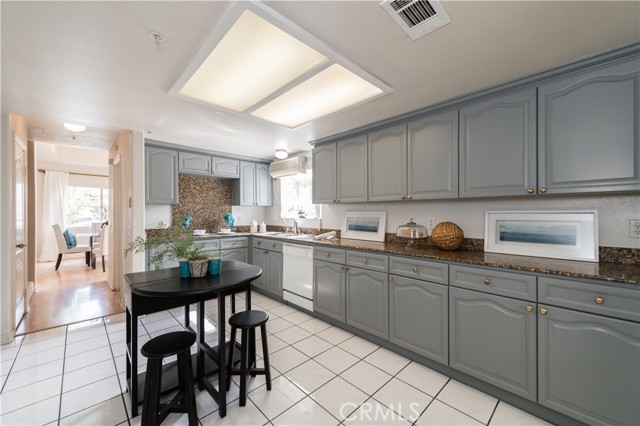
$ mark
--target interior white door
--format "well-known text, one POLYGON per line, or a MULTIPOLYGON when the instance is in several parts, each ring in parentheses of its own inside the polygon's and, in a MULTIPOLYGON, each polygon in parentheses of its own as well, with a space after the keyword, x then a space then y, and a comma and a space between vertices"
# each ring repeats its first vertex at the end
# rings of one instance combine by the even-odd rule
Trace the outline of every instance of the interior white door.
POLYGON ((17 326, 28 308, 25 295, 26 283, 26 251, 27 247, 25 243, 26 207, 26 147, 14 133, 15 157, 15 173, 14 180, 15 184, 14 193, 14 221, 15 225, 14 236, 15 252, 14 256, 15 268, 15 322, 17 326))

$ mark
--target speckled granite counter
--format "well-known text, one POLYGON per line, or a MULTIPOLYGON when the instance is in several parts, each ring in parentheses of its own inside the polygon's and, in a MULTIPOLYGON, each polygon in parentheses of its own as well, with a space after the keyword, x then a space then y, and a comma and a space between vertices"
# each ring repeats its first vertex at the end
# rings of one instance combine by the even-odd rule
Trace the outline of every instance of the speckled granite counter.
POLYGON ((465 250, 447 251, 429 247, 420 247, 408 250, 404 244, 373 242, 344 239, 328 241, 316 241, 309 235, 301 238, 281 237, 265 234, 235 233, 226 235, 216 234, 208 234, 202 238, 224 238, 253 235, 257 237, 274 239, 296 243, 319 245, 347 249, 366 250, 395 255, 409 256, 458 263, 509 269, 530 272, 552 274, 571 278, 599 280, 634 285, 640 284, 640 264, 632 264, 610 263, 605 262, 595 263, 555 259, 488 253, 477 250, 465 250))

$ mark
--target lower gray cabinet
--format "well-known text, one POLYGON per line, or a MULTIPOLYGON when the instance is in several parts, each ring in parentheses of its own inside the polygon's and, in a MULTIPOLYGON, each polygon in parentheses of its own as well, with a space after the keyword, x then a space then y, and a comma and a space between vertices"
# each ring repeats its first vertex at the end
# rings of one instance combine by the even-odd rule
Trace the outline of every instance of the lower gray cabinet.
POLYGON ((345 269, 344 265, 315 260, 314 263, 314 310, 322 314, 326 315, 343 322, 346 322, 346 303, 345 299, 346 293, 345 269))
POLYGON ((257 278, 252 282, 253 286, 263 290, 267 291, 267 260, 267 251, 260 249, 253 249, 252 258, 252 264, 261 268, 262 272, 261 276, 257 278))
POLYGON ((346 323, 378 337, 388 339, 389 334, 388 277, 387 273, 367 270, 358 268, 348 267, 346 271, 346 323))
POLYGON ((258 288, 281 298, 282 296, 282 253, 253 248, 253 264, 261 268, 263 272, 260 277, 253 281, 253 285, 258 288))
POLYGON ((247 263, 248 261, 248 248, 235 248, 233 249, 228 249, 220 250, 220 257, 224 260, 236 260, 247 263))
POLYGON ((640 329, 640 324, 561 308, 545 305, 540 307, 538 318, 539 400, 540 404, 592 425, 640 425, 640 329))
POLYGON ((446 365, 448 360, 448 286, 398 276, 390 275, 389 280, 390 329, 389 336, 391 342, 446 365))
POLYGON ((535 304, 515 299, 452 287, 449 290, 449 322, 450 366, 470 375, 507 390, 522 397, 535 401, 537 397, 536 380, 536 323, 535 304))

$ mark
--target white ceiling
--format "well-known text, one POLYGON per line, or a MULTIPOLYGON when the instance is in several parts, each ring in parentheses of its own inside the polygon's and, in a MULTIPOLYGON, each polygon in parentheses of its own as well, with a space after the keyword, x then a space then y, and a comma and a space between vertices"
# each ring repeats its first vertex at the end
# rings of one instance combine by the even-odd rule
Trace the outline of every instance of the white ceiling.
POLYGON ((222 1, 176 2, 1 2, 2 112, 25 115, 30 125, 30 139, 68 144, 72 134, 59 125, 65 121, 88 125, 85 145, 106 150, 118 131, 142 131, 149 138, 190 146, 260 158, 272 158, 277 146, 296 152, 311 150, 309 141, 328 136, 553 67, 616 46, 640 40, 640 2, 583 1, 444 1, 444 6, 453 23, 413 42, 375 1, 269 1, 268 6, 394 88, 395 92, 363 105, 292 130, 260 120, 213 109, 169 96, 168 91, 231 3, 222 1), (148 35, 155 30, 167 38, 157 47, 148 35))

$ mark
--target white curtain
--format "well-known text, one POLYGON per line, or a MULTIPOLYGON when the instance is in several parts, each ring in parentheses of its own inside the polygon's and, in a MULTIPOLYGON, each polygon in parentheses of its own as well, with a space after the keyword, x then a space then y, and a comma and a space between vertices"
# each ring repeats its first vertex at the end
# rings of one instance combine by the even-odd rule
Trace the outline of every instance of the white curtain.
POLYGON ((69 176, 69 172, 50 171, 46 171, 44 180, 42 228, 43 243, 41 252, 38 258, 39 262, 54 261, 59 253, 54 232, 52 226, 54 224, 59 224, 63 232, 65 228, 65 221, 66 195, 69 176))

